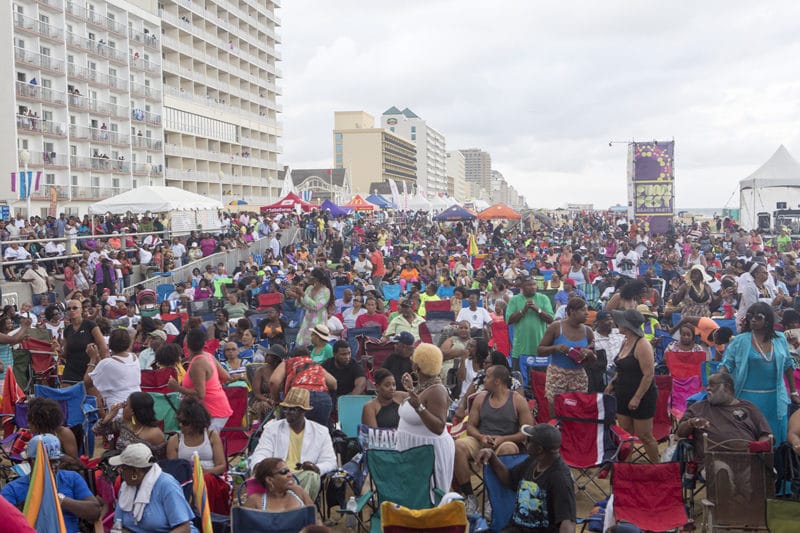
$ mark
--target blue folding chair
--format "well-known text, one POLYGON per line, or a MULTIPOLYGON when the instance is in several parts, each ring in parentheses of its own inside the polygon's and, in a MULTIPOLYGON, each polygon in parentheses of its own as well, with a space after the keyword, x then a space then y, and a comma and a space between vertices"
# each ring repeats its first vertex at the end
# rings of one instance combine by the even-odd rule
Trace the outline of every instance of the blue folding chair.
POLYGON ((338 417, 341 429, 348 438, 357 438, 359 434, 358 428, 359 428, 363 406, 374 397, 370 395, 344 395, 337 398, 337 405, 338 417))
POLYGON ((167 299, 170 294, 175 291, 175 284, 160 284, 156 286, 157 300, 159 304, 167 299))
MULTIPOLYGON (((492 510, 492 520, 490 526, 491 531, 498 532, 508 525, 512 517, 516 502, 516 489, 504 486, 490 465, 485 465, 483 471, 483 477, 485 489, 484 496, 488 495, 492 510)), ((530 456, 526 454, 509 455, 498 456, 498 459, 509 469, 519 464, 530 456)))
POLYGON ((367 327, 365 328, 354 328, 347 330, 347 340, 351 349, 351 355, 355 360, 360 360, 360 357, 358 353, 359 347, 357 337, 360 335, 365 335, 369 337, 377 338, 381 338, 381 331, 380 327, 367 327))
POLYGON ((264 254, 258 254, 252 254, 253 260, 260 268, 263 264, 264 254))
POLYGON ((306 506, 296 510, 281 512, 269 512, 247 508, 240 506, 233 506, 231 510, 231 533, 296 533, 305 527, 316 523, 316 508, 312 506, 306 506))
POLYGON ((334 296, 337 300, 342 298, 344 294, 345 291, 349 289, 349 290, 353 291, 354 289, 354 285, 336 285, 334 288, 334 296))
POLYGON ((65 425, 70 428, 80 426, 83 434, 80 440, 81 453, 92 456, 94 451, 94 436, 90 430, 98 418, 98 410, 95 396, 87 396, 84 384, 81 382, 66 388, 58 389, 37 384, 33 387, 35 396, 55 400, 66 406, 65 415, 65 425))
POLYGON ((451 298, 454 294, 455 287, 440 286, 437 290, 437 294, 440 298, 447 299, 451 298))

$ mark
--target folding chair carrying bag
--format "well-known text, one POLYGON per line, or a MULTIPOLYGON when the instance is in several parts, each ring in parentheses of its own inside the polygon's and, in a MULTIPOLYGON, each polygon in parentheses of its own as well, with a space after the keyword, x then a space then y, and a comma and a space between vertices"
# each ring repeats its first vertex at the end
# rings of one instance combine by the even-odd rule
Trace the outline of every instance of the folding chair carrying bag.
POLYGON ((306 526, 315 524, 315 506, 306 506, 296 510, 284 512, 268 512, 240 507, 232 507, 231 512, 231 533, 296 533, 306 526))

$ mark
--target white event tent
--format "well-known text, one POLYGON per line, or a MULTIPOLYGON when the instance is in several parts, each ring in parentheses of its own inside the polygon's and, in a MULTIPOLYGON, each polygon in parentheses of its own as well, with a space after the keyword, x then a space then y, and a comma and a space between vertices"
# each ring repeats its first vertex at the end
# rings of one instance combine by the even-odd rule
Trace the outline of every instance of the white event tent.
POLYGON ((764 212, 769 214, 771 219, 774 211, 779 208, 790 209, 800 209, 800 163, 794 159, 785 147, 781 145, 768 161, 749 176, 739 182, 740 204, 740 225, 747 230, 754 229, 758 226, 758 213, 764 212))

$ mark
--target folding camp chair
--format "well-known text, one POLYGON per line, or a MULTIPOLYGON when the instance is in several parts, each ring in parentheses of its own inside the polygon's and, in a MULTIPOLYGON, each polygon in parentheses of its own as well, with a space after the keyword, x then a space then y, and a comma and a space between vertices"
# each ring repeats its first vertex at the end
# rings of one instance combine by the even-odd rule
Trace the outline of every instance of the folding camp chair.
POLYGON ((671 400, 672 408, 675 412, 678 419, 686 409, 686 399, 702 389, 702 366, 706 361, 708 355, 704 352, 665 352, 665 361, 673 380, 673 391, 671 400))
MULTIPOLYGON (((516 487, 506 487, 499 479, 490 465, 485 465, 483 473, 484 485, 486 489, 484 494, 488 496, 492 511, 490 527, 492 532, 498 532, 507 526, 513 514, 516 502, 516 487)), ((498 459, 509 469, 517 465, 529 457, 527 454, 516 454, 512 455, 498 456, 498 459)))
POLYGON ((149 395, 154 399, 154 408, 156 419, 162 422, 163 430, 166 433, 177 433, 180 429, 177 420, 177 411, 181 398, 179 392, 161 393, 150 392, 149 395))
POLYGON ((371 370, 381 367, 385 360, 395 351, 396 341, 389 341, 383 342, 379 340, 364 336, 359 336, 359 341, 360 343, 362 338, 364 342, 363 349, 363 353, 366 358, 371 370))
POLYGON ((437 295, 441 298, 445 300, 449 300, 454 294, 455 287, 450 286, 450 287, 442 285, 437 288, 437 295))
POLYGON ((449 322, 455 321, 455 315, 451 309, 450 301, 445 299, 446 300, 430 301, 426 301, 425 303, 426 321, 435 320, 446 320, 449 322))
POLYGON ((440 533, 466 533, 470 530, 464 502, 459 500, 455 500, 445 504, 431 509, 413 510, 389 501, 384 501, 381 505, 382 529, 383 533, 410 533, 422 531, 440 533))
POLYGON ((347 437, 353 439, 357 439, 359 435, 358 429, 360 424, 363 406, 375 396, 367 395, 345 395, 337 397, 337 409, 340 427, 347 437))
POLYGON ((141 370, 141 383, 140 387, 142 392, 167 393, 171 392, 168 386, 169 379, 173 378, 177 380, 177 369, 170 367, 153 370, 141 370))
POLYGON ((32 384, 38 384, 56 388, 60 387, 60 379, 58 375, 58 356, 53 349, 51 342, 40 339, 32 338, 26 338, 20 344, 21 348, 29 353, 28 384, 25 386, 18 382, 23 389, 30 393, 32 384))
POLYGON ((706 498, 701 501, 704 507, 704 530, 710 532, 740 530, 756 530, 767 531, 766 514, 766 500, 773 497, 775 492, 774 457, 772 439, 762 442, 751 442, 740 440, 731 440, 719 443, 711 441, 704 435, 706 498))
POLYGON ((402 451, 369 449, 365 452, 371 481, 376 488, 357 498, 357 508, 355 513, 339 508, 341 514, 351 514, 355 516, 360 526, 374 533, 381 532, 380 505, 386 500, 413 509, 427 509, 433 506, 430 490, 433 484, 434 462, 434 449, 430 444, 402 451), (374 511, 370 518, 370 528, 366 527, 361 515, 365 506, 371 503, 374 511), (408 467, 414 465, 413 469, 408 467))
POLYGON ((688 522, 682 499, 680 465, 675 462, 658 464, 616 463, 613 467, 611 486, 613 495, 613 512, 616 520, 628 522, 646 531, 666 531, 679 528, 688 522))
POLYGON ((296 533, 306 526, 314 525, 316 521, 316 508, 312 506, 306 506, 296 510, 281 512, 268 512, 237 506, 231 508, 231 533, 296 533))
POLYGON ((616 397, 604 394, 576 393, 557 394, 554 403, 556 419, 561 430, 562 438, 561 455, 567 465, 576 470, 575 481, 577 489, 582 492, 593 502, 609 497, 606 490, 596 479, 607 465, 616 461, 623 442, 612 429, 615 425, 616 409, 616 397), (602 494, 602 498, 597 498, 588 490, 591 486, 602 494))
POLYGON ((58 389, 38 384, 34 385, 34 394, 38 397, 52 399, 66 404, 66 409, 64 422, 76 435, 76 439, 79 444, 80 452, 91 457, 94 451, 94 437, 91 429, 94 423, 98 418, 98 410, 95 396, 87 396, 84 384, 81 382, 66 388, 58 389))
POLYGON ((532 392, 538 406, 538 412, 535 419, 536 423, 547 423, 551 420, 551 415, 549 407, 549 402, 545 395, 546 372, 542 371, 537 371, 530 367, 529 373, 532 392))
POLYGON ((338 300, 342 298, 346 290, 354 291, 354 285, 350 284, 351 285, 336 285, 334 288, 334 298, 338 300))
POLYGON ((387 284, 382 286, 382 290, 385 301, 396 301, 400 299, 402 289, 399 284, 387 284))
POLYGON ((159 304, 167 299, 170 294, 175 291, 175 284, 160 284, 156 286, 157 302, 159 304))
POLYGON ((249 437, 247 433, 250 429, 248 413, 248 388, 241 386, 227 386, 222 388, 234 413, 228 419, 220 434, 226 456, 227 457, 237 454, 246 448, 249 437))
POLYGON ((347 340, 351 349, 351 355, 356 361, 360 361, 363 354, 359 352, 359 344, 358 337, 362 335, 372 338, 377 339, 381 338, 381 331, 380 327, 366 327, 362 328, 351 328, 347 330, 347 340))

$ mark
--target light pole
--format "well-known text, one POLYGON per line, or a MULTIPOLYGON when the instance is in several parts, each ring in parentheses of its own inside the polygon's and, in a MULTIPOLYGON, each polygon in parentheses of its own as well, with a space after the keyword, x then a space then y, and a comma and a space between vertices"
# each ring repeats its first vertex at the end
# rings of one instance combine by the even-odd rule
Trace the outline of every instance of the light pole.
POLYGON ((153 167, 152 163, 147 162, 149 163, 145 163, 145 167, 144 167, 147 173, 148 177, 148 186, 152 186, 152 181, 151 174, 153 167))
POLYGON ((220 202, 224 204, 223 199, 223 185, 222 183, 225 175, 223 171, 219 170, 218 174, 219 182, 219 188, 220 202))
POLYGON ((25 189, 27 197, 27 218, 30 219, 31 215, 31 194, 30 187, 31 183, 28 179, 28 166, 30 159, 30 153, 27 149, 23 149, 20 153, 20 158, 22 161, 24 168, 24 173, 21 182, 24 180, 25 185, 25 189))

